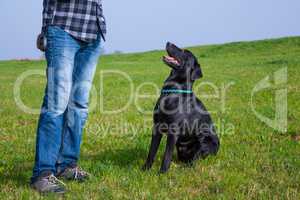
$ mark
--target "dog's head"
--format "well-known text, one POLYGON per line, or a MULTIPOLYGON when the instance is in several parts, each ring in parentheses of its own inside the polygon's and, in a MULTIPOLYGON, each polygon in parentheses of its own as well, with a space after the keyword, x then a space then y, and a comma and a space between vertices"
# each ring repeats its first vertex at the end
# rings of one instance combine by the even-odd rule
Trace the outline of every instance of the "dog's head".
POLYGON ((177 46, 169 42, 168 42, 166 46, 166 50, 169 56, 165 56, 164 55, 163 60, 168 66, 172 68, 172 72, 171 74, 177 78, 175 79, 179 79, 183 81, 194 81, 202 77, 202 71, 199 63, 198 62, 196 57, 188 50, 178 48, 177 46))

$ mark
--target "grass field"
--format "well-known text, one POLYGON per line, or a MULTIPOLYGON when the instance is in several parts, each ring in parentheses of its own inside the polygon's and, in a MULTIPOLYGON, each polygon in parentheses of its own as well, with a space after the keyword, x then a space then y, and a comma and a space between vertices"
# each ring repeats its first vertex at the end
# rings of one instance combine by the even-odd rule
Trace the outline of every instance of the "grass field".
MULTIPOLYGON (((152 170, 144 173, 140 169, 146 157, 151 136, 151 112, 142 112, 142 110, 151 111, 158 96, 153 84, 160 87, 170 70, 160 61, 164 51, 157 51, 135 54, 108 55, 101 57, 94 83, 96 89, 92 96, 93 108, 90 113, 84 136, 80 165, 95 176, 85 185, 67 182, 68 193, 62 198, 71 199, 234 199, 300 199, 300 102, 300 36, 281 39, 195 47, 190 48, 200 60, 204 76, 196 85, 206 82, 211 83, 197 88, 196 92, 212 113, 213 118, 217 125, 221 139, 221 148, 218 155, 199 162, 190 168, 174 161, 169 172, 164 175, 157 175, 161 160, 164 145, 161 146, 157 159, 152 170), (267 76, 273 77, 274 72, 288 67, 288 83, 280 86, 288 89, 288 123, 287 132, 281 132, 269 127, 256 116, 251 108, 251 92, 257 83, 267 76), (128 80, 117 74, 107 73, 107 69, 127 73, 132 80, 134 91, 154 96, 150 98, 139 98, 131 103, 123 112, 116 114, 108 114, 104 112, 124 107, 130 96, 130 89, 128 80), (222 88, 227 87, 226 96, 222 98, 222 88), (218 90, 218 97, 211 98, 217 93, 211 86, 218 90), (150 83, 139 88, 145 82, 150 83)), ((42 196, 32 191, 28 185, 34 158, 35 132, 38 115, 24 112, 14 101, 14 88, 17 78, 25 72, 43 72, 45 68, 45 61, 0 61, 0 199, 34 199, 38 198, 55 199, 56 196, 42 196)), ((39 75, 33 75, 26 78, 21 86, 21 99, 25 105, 36 109, 40 108, 46 77, 39 75)), ((275 115, 275 87, 255 94, 253 101, 256 111, 273 119, 275 115)))

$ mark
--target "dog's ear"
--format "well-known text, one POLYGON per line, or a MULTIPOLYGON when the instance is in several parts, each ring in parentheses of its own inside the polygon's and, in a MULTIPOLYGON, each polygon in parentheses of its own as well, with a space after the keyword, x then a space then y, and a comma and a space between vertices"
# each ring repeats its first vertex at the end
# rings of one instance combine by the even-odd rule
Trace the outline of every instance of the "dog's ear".
POLYGON ((203 77, 202 71, 200 65, 197 61, 197 60, 193 55, 191 52, 190 55, 186 64, 190 67, 191 71, 191 80, 194 81, 202 77, 203 77))
POLYGON ((200 66, 195 66, 192 72, 191 77, 192 81, 194 81, 203 77, 203 76, 200 66))

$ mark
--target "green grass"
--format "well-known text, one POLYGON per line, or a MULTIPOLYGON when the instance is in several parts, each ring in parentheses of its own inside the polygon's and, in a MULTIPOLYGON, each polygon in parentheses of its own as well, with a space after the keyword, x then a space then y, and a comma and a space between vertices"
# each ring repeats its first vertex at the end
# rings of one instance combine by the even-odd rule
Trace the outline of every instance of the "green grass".
MULTIPOLYGON (((300 145, 295 136, 300 135, 300 83, 300 36, 281 39, 195 47, 190 48, 200 60, 203 70, 204 78, 197 82, 196 86, 204 82, 209 82, 217 86, 218 90, 225 84, 234 83, 226 92, 225 110, 222 110, 220 98, 209 98, 204 96, 214 94, 214 90, 209 86, 202 87, 196 91, 211 112, 221 134, 221 148, 218 155, 196 163, 193 167, 189 168, 175 161, 166 175, 157 176, 164 146, 162 144, 153 169, 144 173, 140 169, 146 157, 151 136, 151 115, 139 111, 133 102, 126 110, 119 114, 106 114, 101 112, 100 103, 108 110, 122 107, 129 98, 129 85, 126 79, 112 74, 106 75, 102 84, 104 99, 100 100, 101 70, 119 70, 128 74, 133 80, 135 90, 143 82, 151 82, 160 86, 170 71, 161 61, 161 56, 165 54, 162 50, 136 54, 110 55, 102 57, 94 81, 97 93, 93 98, 97 105, 90 113, 83 141, 80 165, 95 176, 86 184, 67 183, 68 192, 63 198, 70 199, 235 199, 300 199, 300 145), (288 126, 286 134, 269 127, 255 116, 250 107, 251 91, 260 80, 284 67, 288 67, 288 83, 284 87, 288 87, 288 126)), ((34 158, 35 132, 38 115, 24 113, 14 102, 13 88, 18 76, 29 70, 45 70, 45 61, 0 61, 0 199, 34 199, 38 198, 55 199, 57 196, 46 196, 40 197, 38 193, 32 191, 28 185, 34 158)), ((35 75, 25 80, 21 88, 21 98, 26 105, 38 109, 41 103, 45 82, 44 76, 35 75)), ((254 100, 256 109, 265 116, 274 117, 274 88, 256 94, 254 100)), ((155 95, 155 98, 141 98, 137 101, 141 108, 152 111, 157 96, 154 88, 148 85, 142 88, 140 93, 155 95)))

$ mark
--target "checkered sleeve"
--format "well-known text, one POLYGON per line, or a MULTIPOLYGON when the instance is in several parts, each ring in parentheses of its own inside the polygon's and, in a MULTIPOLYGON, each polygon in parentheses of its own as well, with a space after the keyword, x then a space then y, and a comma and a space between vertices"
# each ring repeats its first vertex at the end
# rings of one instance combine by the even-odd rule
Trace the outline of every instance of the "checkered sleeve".
POLYGON ((56 0, 43 0, 43 10, 42 14, 43 18, 42 23, 42 33, 45 33, 46 29, 46 28, 50 23, 51 25, 52 19, 53 21, 55 6, 56 0))

